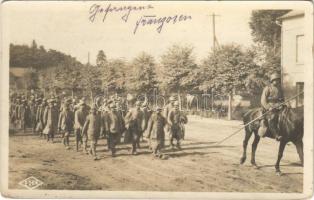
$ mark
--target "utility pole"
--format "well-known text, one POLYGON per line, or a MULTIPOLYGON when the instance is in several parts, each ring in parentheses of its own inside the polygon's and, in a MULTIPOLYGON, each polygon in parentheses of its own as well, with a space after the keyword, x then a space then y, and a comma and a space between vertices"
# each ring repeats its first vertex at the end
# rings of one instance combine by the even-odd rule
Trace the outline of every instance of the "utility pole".
MULTIPOLYGON (((209 16, 212 17, 212 32, 213 30, 212 34, 213 48, 213 52, 215 55, 216 46, 216 42, 218 45, 217 37, 216 39, 215 22, 216 16, 220 16, 221 15, 217 15, 214 13, 211 15, 209 16)), ((211 88, 211 102, 212 112, 214 109, 214 97, 213 88, 211 88)))
POLYGON ((90 52, 88 52, 88 60, 87 65, 90 65, 90 52))
POLYGON ((216 17, 218 17, 221 15, 217 15, 214 13, 209 16, 212 17, 212 24, 213 36, 212 34, 213 40, 212 38, 213 44, 213 50, 215 50, 216 46, 216 44, 219 45, 218 42, 215 31, 215 23, 216 17))

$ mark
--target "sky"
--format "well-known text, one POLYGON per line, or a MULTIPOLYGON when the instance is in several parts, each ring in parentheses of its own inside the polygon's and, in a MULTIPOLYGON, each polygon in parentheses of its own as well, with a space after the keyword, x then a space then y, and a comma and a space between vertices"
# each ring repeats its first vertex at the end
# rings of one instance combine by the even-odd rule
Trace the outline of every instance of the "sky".
POLYGON ((144 2, 111 2, 107 1, 97 2, 66 2, 5 2, 3 11, 7 21, 5 30, 9 36, 11 44, 30 44, 35 39, 38 45, 42 45, 47 49, 54 49, 71 55, 86 64, 90 51, 90 62, 94 64, 99 50, 103 50, 108 58, 123 58, 130 60, 143 51, 153 55, 157 61, 164 52, 173 44, 190 45, 194 47, 194 55, 198 62, 207 56, 213 44, 213 34, 212 13, 218 15, 215 19, 216 36, 219 44, 236 43, 247 47, 253 44, 249 24, 251 13, 255 7, 231 3, 197 2, 154 2, 150 1, 144 2), (141 20, 155 19, 157 23, 159 18, 167 18, 169 23, 164 21, 160 34, 157 29, 161 24, 146 24, 141 20), (128 16, 128 10, 117 11, 112 9, 123 6, 143 6, 143 10, 131 10, 128 16), (104 20, 106 9, 109 5, 112 10, 108 11, 104 20), (179 20, 180 15, 186 16, 186 20, 179 20), (94 20, 89 19, 95 14, 94 20), (133 32, 137 26, 136 33, 133 32), (177 14, 176 22, 174 19, 177 14))

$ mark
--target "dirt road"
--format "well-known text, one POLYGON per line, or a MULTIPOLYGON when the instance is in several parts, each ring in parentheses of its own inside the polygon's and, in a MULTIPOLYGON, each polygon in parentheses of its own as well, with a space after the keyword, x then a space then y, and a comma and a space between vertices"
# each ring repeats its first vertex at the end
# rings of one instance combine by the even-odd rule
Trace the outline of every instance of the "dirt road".
POLYGON ((101 159, 94 162, 90 156, 74 150, 74 137, 71 138, 71 150, 65 150, 58 137, 55 144, 48 143, 41 138, 30 133, 23 134, 18 132, 10 137, 9 188, 23 188, 18 183, 27 177, 34 176, 45 183, 37 189, 65 189, 108 190, 112 191, 119 190, 164 191, 196 191, 219 192, 303 192, 303 169, 299 164, 300 162, 294 146, 290 143, 286 148, 281 164, 281 169, 284 174, 279 177, 275 175, 274 165, 277 155, 278 143, 270 139, 262 139, 257 150, 256 159, 259 169, 255 169, 250 165, 251 139, 248 148, 248 159, 244 165, 239 165, 242 149, 243 131, 225 142, 218 146, 214 144, 239 128, 240 122, 236 121, 219 121, 191 116, 186 127, 186 139, 182 143, 182 151, 165 150, 170 158, 166 160, 154 159, 146 147, 148 143, 142 143, 142 148, 139 155, 135 156, 130 155, 130 145, 118 145, 117 157, 113 158, 107 152, 104 139, 100 140, 98 148, 98 154, 101 159))

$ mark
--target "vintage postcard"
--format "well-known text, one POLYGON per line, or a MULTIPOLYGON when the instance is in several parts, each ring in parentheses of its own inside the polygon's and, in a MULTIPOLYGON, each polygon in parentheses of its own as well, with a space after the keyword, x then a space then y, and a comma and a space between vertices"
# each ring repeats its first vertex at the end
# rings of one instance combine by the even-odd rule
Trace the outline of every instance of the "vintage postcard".
POLYGON ((310 199, 313 193, 313 5, 310 1, 82 1, 4 1, 1 5, 1 127, 1 194, 6 197, 17 198, 38 198, 201 199, 310 199))

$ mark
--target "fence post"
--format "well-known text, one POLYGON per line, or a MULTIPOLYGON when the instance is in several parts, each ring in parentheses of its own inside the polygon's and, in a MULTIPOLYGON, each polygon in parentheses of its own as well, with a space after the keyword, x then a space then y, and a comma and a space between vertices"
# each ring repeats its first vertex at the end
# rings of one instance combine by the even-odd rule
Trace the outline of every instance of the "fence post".
POLYGON ((228 102, 228 120, 232 120, 232 98, 233 94, 231 91, 228 96, 229 97, 228 102))

